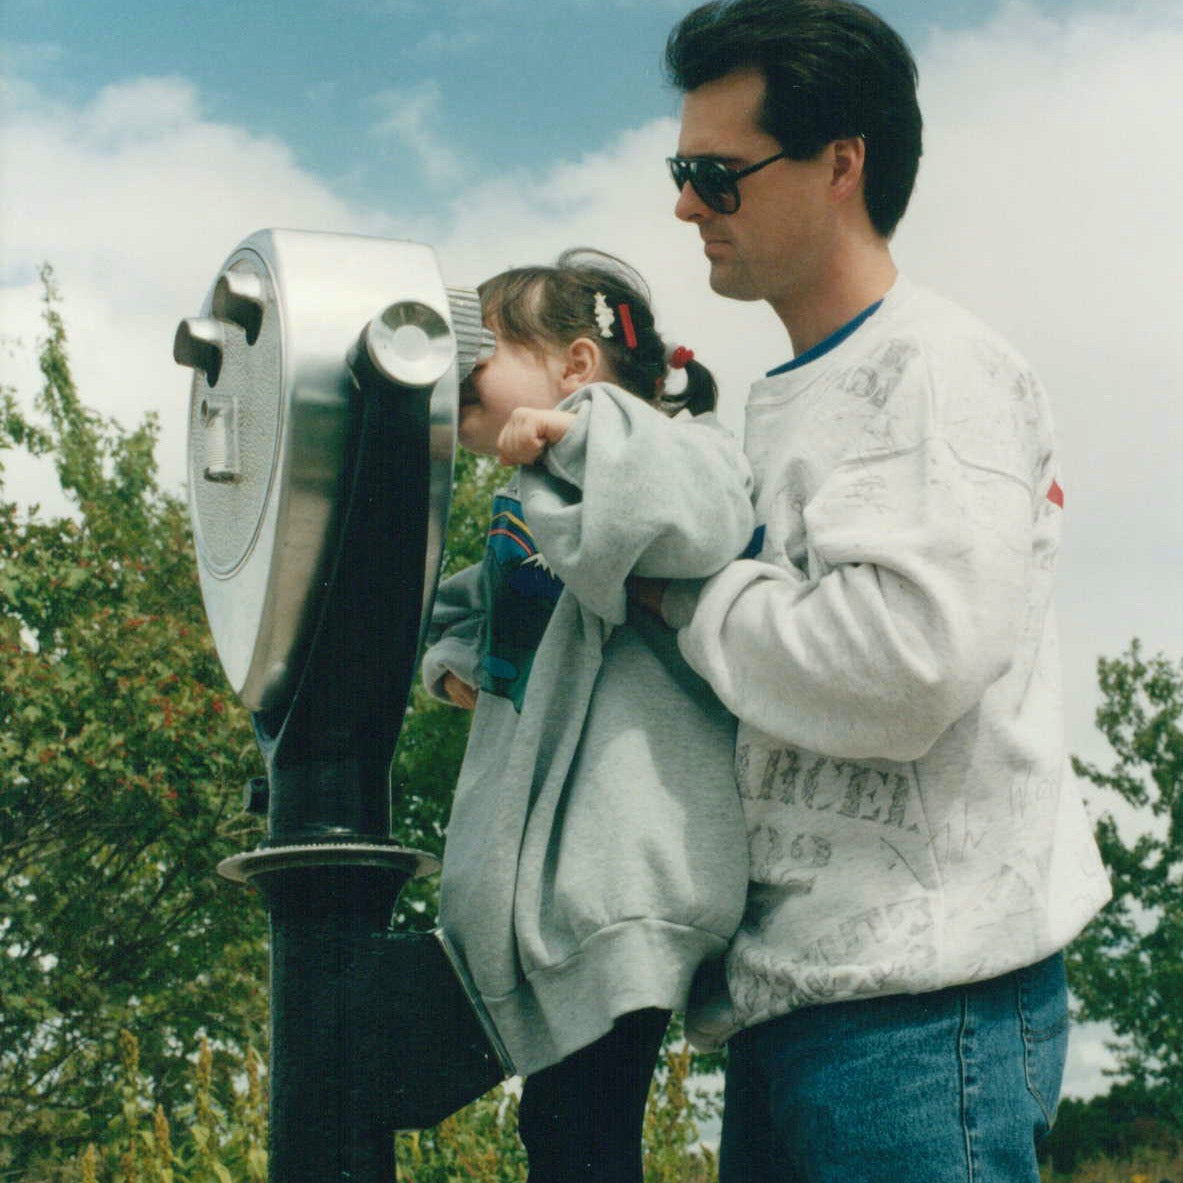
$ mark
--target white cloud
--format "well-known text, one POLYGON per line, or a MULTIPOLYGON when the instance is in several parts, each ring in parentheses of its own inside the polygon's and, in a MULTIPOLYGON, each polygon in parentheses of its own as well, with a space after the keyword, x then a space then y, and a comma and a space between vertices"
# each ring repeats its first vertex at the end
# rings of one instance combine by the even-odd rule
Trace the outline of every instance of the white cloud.
POLYGON ((349 207, 321 182, 298 168, 285 144, 203 119, 193 86, 179 79, 143 79, 107 88, 81 109, 52 105, 26 89, 7 121, 3 169, 2 320, 4 338, 22 340, 26 349, 0 357, 1 379, 29 395, 39 384, 31 348, 41 334, 36 269, 46 260, 54 266, 62 292, 72 359, 83 395, 130 426, 152 407, 162 413, 162 471, 175 484, 183 471, 186 376, 171 360, 171 340, 180 317, 195 313, 219 263, 246 235, 261 227, 278 225, 372 233, 395 233, 394 221, 349 207))
POLYGON ((410 153, 428 180, 434 185, 443 186, 456 182, 463 172, 460 161, 438 130, 441 91, 437 82, 429 81, 409 89, 389 89, 372 96, 368 103, 379 113, 370 133, 382 140, 389 141, 410 153))
POLYGON ((195 88, 184 78, 156 77, 140 79, 102 90, 93 104, 83 112, 80 129, 81 136, 95 144, 119 145, 140 142, 158 143, 162 138, 179 133, 200 118, 198 98, 195 88))
POLYGON ((1114 1037, 1109 1025, 1098 1023, 1076 1024, 1071 1030, 1069 1054, 1063 1081, 1063 1095, 1086 1099, 1091 1096, 1107 1092, 1114 1082, 1109 1074, 1114 1069, 1114 1057, 1106 1045, 1114 1037))
MULTIPOLYGON (((1183 158, 1163 118, 1183 106, 1183 32, 1176 5, 1149 4, 1120 16, 1097 12, 1052 20, 1015 5, 980 30, 937 35, 919 58, 928 135, 920 186, 895 248, 906 270, 980 312, 1030 356, 1051 391, 1060 427, 1068 502, 1060 594, 1071 750, 1104 763, 1108 757, 1092 725, 1094 657, 1118 652, 1135 633, 1151 647, 1183 655, 1183 618, 1177 609, 1183 539, 1178 396, 1183 387, 1183 351, 1177 347, 1177 278, 1183 270, 1183 158)), ((111 88, 80 109, 51 105, 24 90, 10 109, 4 167, 3 332, 30 340, 38 335, 35 266, 47 258, 57 267, 78 380, 85 398, 129 423, 154 406, 165 420, 163 470, 172 484, 181 480, 187 377, 171 363, 171 337, 178 319, 195 311, 222 258, 250 231, 275 224, 421 238, 436 244, 449 283, 473 283, 511 264, 550 260, 565 247, 584 244, 617 252, 647 276, 665 334, 693 348, 721 379, 726 419, 739 428, 744 390, 753 375, 783 359, 788 343, 767 308, 719 300, 710 293, 696 233, 671 217, 674 193, 661 164, 677 140, 674 122, 665 119, 625 133, 599 154, 473 184, 427 228, 351 206, 298 166, 285 145, 206 118, 192 86, 180 79, 151 79, 111 88)), ((444 180, 459 166, 436 132, 440 90, 386 93, 379 104, 383 132, 444 180)), ((1079 1033, 1069 1078, 1080 1091, 1097 1085, 1098 1037, 1079 1033)), ((28 352, 1 361, 10 380, 29 393, 37 378, 28 352)))
POLYGON ((1180 582, 1183 529, 1178 513, 1183 486, 1177 462, 1183 359, 1176 344, 1177 277, 1183 270, 1183 153, 1163 138, 1163 113, 1183 106, 1183 81, 1174 65, 1183 54, 1183 17, 1176 6, 1150 5, 1123 14, 1096 12, 1052 20, 1014 4, 983 30, 938 36, 920 64, 928 131, 926 156, 914 205, 901 229, 898 253, 910 269, 981 312, 1032 358, 1049 388, 1057 415, 1068 498, 1059 586, 1073 751, 1105 760, 1108 755, 1092 726, 1094 662, 1099 653, 1114 655, 1137 633, 1153 648, 1183 654, 1183 623, 1172 605, 1180 582))

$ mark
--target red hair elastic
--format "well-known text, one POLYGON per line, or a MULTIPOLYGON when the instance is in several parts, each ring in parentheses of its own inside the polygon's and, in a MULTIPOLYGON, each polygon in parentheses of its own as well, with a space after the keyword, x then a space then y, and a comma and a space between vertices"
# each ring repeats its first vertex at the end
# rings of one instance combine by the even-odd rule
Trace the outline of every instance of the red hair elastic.
POLYGON ((683 369, 689 361, 693 360, 694 356, 693 351, 683 346, 677 346, 669 355, 667 360, 670 367, 674 369, 683 369))
POLYGON ((631 316, 631 312, 628 303, 623 303, 618 306, 625 343, 629 349, 635 349, 637 345, 637 339, 631 316))

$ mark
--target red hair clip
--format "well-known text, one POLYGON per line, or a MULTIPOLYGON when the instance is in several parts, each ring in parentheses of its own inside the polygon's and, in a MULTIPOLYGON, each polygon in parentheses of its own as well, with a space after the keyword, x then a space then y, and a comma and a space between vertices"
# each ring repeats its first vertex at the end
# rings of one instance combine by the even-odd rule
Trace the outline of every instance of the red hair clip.
POLYGON ((674 369, 684 369, 688 362, 694 359, 694 355, 693 351, 683 346, 678 346, 670 352, 667 359, 669 366, 674 369))
POLYGON ((629 306, 626 302, 618 306, 625 343, 629 349, 635 349, 638 344, 629 306))

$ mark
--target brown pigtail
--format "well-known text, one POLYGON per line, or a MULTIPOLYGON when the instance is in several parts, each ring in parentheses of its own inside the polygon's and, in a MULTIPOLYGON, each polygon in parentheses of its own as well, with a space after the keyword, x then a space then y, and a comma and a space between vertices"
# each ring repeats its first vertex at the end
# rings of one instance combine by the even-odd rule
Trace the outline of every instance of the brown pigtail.
POLYGON ((700 363, 692 359, 685 363, 683 369, 686 376, 685 388, 675 394, 663 393, 661 400, 665 407, 675 411, 686 409, 694 416, 715 411, 718 393, 716 382, 710 370, 700 363))

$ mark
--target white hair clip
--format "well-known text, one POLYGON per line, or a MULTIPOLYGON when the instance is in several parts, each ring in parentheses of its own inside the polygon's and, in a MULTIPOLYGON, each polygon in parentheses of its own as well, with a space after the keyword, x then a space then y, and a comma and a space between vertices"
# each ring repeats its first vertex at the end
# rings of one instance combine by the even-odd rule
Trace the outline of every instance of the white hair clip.
POLYGON ((598 291, 594 295, 594 315, 602 337, 608 338, 612 336, 612 327, 616 319, 615 315, 607 303, 605 295, 598 291))

